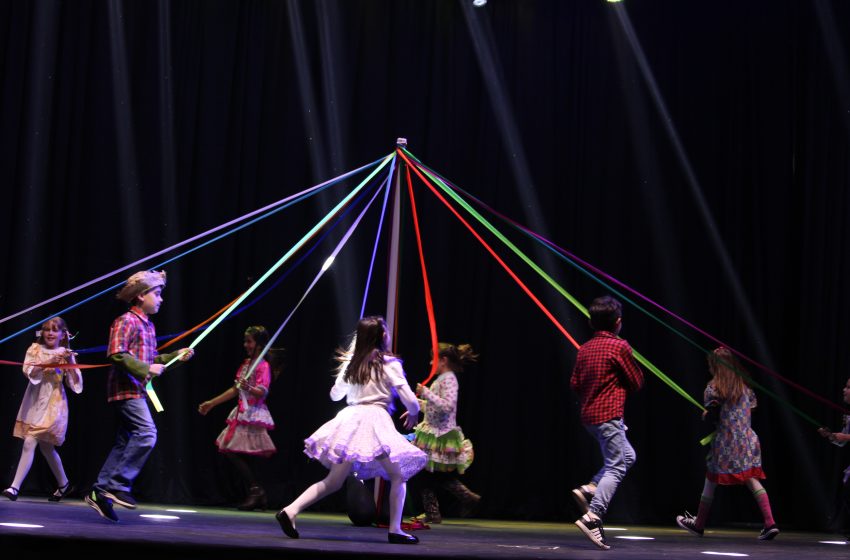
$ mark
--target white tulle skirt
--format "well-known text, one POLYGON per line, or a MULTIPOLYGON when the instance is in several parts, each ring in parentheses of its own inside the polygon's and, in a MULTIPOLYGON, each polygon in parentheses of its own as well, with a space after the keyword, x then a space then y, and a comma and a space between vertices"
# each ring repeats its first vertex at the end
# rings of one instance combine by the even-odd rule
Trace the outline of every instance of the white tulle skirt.
POLYGON ((349 462, 353 463, 353 471, 363 480, 380 476, 389 481, 389 477, 379 459, 386 458, 399 467, 405 482, 423 468, 427 460, 426 454, 413 445, 401 434, 397 431, 390 416, 384 407, 379 405, 353 405, 341 410, 333 419, 323 425, 305 440, 305 454, 319 461, 328 469, 334 464, 349 462))

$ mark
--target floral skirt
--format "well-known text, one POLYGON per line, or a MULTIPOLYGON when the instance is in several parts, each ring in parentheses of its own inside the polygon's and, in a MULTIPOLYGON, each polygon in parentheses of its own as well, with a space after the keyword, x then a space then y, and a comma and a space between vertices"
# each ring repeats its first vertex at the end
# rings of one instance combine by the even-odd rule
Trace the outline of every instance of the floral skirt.
POLYGON ((448 472, 455 471, 459 474, 463 474, 473 461, 474 453, 472 442, 464 437, 462 430, 458 427, 440 436, 435 435, 426 429, 421 429, 421 424, 415 428, 415 438, 412 443, 425 452, 428 458, 425 469, 430 472, 448 472))
POLYGON ((353 405, 343 409, 331 420, 323 425, 305 440, 304 454, 319 461, 328 469, 335 464, 349 462, 353 464, 353 470, 361 480, 379 477, 390 480, 381 460, 386 458, 392 463, 398 466, 405 482, 423 468, 426 462, 426 455, 413 445, 401 434, 397 431, 390 416, 384 407, 379 405, 353 405))

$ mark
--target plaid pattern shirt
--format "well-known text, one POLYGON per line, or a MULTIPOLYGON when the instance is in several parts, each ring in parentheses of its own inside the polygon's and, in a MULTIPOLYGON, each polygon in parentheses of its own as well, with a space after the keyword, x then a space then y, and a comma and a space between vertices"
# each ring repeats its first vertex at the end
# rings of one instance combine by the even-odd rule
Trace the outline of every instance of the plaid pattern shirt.
POLYGON ((628 342, 607 331, 597 331, 592 338, 579 349, 570 384, 572 389, 580 395, 581 423, 593 425, 623 417, 625 401, 628 392, 639 390, 643 385, 644 377, 632 354, 632 350, 628 342))
MULTIPOLYGON (((126 313, 115 319, 111 325, 107 357, 125 352, 140 362, 152 364, 157 356, 156 345, 156 335, 154 326, 146 314, 138 308, 134 306, 126 313)), ((113 364, 108 375, 107 386, 108 402, 130 399, 146 398, 145 383, 133 375, 124 367, 118 364, 113 364)))

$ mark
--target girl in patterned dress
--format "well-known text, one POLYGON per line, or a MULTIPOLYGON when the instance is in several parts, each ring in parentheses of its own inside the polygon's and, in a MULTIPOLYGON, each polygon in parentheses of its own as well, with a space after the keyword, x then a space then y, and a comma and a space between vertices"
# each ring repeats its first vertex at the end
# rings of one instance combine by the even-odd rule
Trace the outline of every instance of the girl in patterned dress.
POLYGON ((265 509, 267 503, 265 491, 259 483, 249 463, 252 457, 269 457, 277 451, 267 431, 274 429, 274 422, 265 403, 271 381, 279 375, 280 368, 277 349, 271 349, 265 354, 269 361, 264 359, 257 363, 254 372, 249 370, 271 337, 264 326, 250 326, 244 333, 243 344, 247 357, 237 370, 234 385, 216 397, 200 404, 197 411, 204 416, 217 405, 238 397, 238 401, 226 420, 226 426, 216 440, 216 446, 230 461, 248 488, 248 494, 244 501, 236 507, 241 510, 265 509))
POLYGON ((759 480, 766 478, 761 465, 761 455, 759 439, 751 427, 751 409, 757 406, 756 395, 743 378, 749 376, 734 354, 727 348, 721 347, 714 350, 708 357, 708 365, 712 378, 705 389, 704 404, 708 410, 716 409, 718 414, 716 430, 707 459, 707 468, 705 484, 700 500, 697 517, 687 514, 676 517, 677 524, 695 535, 702 536, 717 485, 745 485, 752 493, 763 515, 764 526, 758 537, 761 541, 773 539, 779 532, 772 515, 769 499, 766 491, 759 480))
POLYGON ((53 317, 45 322, 37 334, 37 341, 28 348, 22 370, 28 381, 13 431, 13 435, 24 440, 20 459, 14 479, 10 487, 3 491, 2 495, 13 501, 17 499, 19 490, 31 468, 36 445, 46 460, 58 484, 57 488, 48 500, 59 501, 73 489, 67 477, 60 457, 55 448, 63 444, 68 424, 68 402, 63 383, 76 393, 82 393, 83 382, 80 370, 76 368, 67 369, 39 367, 33 364, 75 364, 75 355, 70 349, 70 338, 65 321, 60 317, 53 317))
POLYGON ((305 454, 321 462, 329 471, 327 476, 304 491, 298 498, 278 512, 276 517, 284 533, 292 539, 300 536, 293 523, 299 513, 314 503, 340 489, 352 469, 362 479, 381 477, 391 481, 388 542, 395 544, 416 544, 419 538, 401 531, 401 518, 406 492, 406 481, 424 467, 426 455, 396 430, 389 411, 396 394, 408 410, 404 424, 407 429, 413 428, 419 413, 419 404, 407 382, 400 360, 389 352, 390 340, 385 320, 380 317, 367 317, 359 321, 351 346, 354 351, 338 350, 339 369, 330 396, 335 401, 346 397, 347 406, 305 440, 305 454))
POLYGON ((474 456, 472 444, 464 435, 456 420, 459 387, 456 374, 462 372, 465 366, 475 362, 478 356, 468 344, 456 345, 441 342, 438 347, 438 376, 429 388, 417 383, 416 393, 422 405, 425 420, 416 426, 414 444, 426 453, 428 461, 419 479, 420 491, 425 512, 414 519, 427 523, 441 523, 442 518, 435 490, 441 487, 456 497, 459 503, 461 517, 472 513, 480 501, 480 496, 467 488, 458 478, 472 463, 474 456))

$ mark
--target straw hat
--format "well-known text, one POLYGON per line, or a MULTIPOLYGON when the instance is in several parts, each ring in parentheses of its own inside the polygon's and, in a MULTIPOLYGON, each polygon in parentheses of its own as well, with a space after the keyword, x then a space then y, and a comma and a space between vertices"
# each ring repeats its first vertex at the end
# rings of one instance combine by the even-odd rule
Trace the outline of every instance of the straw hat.
POLYGON ((137 296, 145 293, 157 287, 164 287, 166 284, 166 271, 140 271, 130 276, 120 291, 116 294, 116 298, 127 303, 132 303, 137 296))

